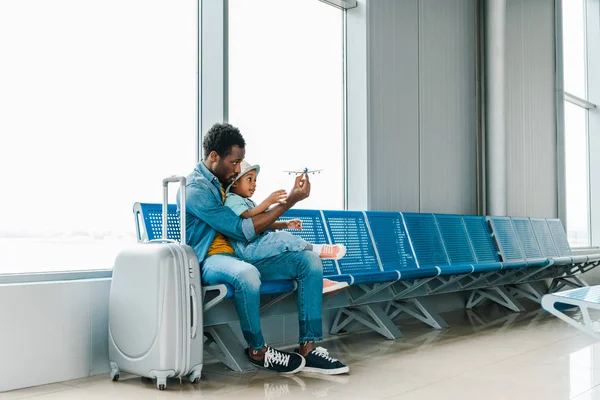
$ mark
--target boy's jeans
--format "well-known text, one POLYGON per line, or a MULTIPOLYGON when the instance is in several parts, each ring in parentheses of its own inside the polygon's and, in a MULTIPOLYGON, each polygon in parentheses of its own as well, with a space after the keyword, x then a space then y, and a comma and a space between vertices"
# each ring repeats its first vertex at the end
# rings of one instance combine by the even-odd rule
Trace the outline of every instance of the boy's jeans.
POLYGON ((270 231, 259 236, 251 242, 247 243, 229 239, 236 252, 236 255, 245 261, 254 264, 261 260, 279 255, 284 252, 289 251, 297 252, 305 250, 309 243, 303 239, 288 232, 284 231, 270 231))
POLYGON ((323 276, 321 259, 315 252, 305 250, 298 252, 287 252, 249 264, 232 255, 219 254, 208 257, 202 264, 202 280, 207 285, 229 283, 235 290, 234 302, 244 336, 249 346, 255 350, 260 350, 265 344, 260 325, 260 292, 261 280, 297 280, 298 284, 297 292, 298 300, 299 336, 299 343, 322 340, 322 282, 323 276))

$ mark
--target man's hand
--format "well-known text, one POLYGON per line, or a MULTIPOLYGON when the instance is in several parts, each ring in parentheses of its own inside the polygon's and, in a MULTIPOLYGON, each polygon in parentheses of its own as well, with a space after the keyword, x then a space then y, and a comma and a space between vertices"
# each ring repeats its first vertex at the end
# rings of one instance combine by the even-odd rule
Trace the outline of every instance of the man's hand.
POLYGON ((265 200, 267 201, 269 205, 281 203, 281 204, 285 204, 287 196, 287 194, 285 190, 278 190, 269 195, 269 197, 265 200))
POLYGON ((294 186, 291 191, 287 198, 287 202, 292 204, 292 205, 296 203, 309 197, 311 185, 307 174, 306 173, 296 177, 294 186))
POLYGON ((302 221, 298 219, 294 219, 286 221, 287 227, 287 229, 300 230, 301 232, 302 228, 302 221))

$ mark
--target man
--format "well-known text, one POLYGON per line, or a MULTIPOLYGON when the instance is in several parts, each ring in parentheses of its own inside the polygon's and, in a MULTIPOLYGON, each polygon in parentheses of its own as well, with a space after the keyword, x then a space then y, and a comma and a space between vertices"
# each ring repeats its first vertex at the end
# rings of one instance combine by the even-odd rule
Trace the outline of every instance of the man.
POLYGON ((227 123, 213 125, 207 133, 203 141, 203 159, 187 178, 186 196, 187 216, 187 242, 196 252, 201 265, 203 282, 207 285, 230 284, 235 290, 234 302, 244 337, 248 345, 246 355, 253 364, 283 373, 294 373, 301 370, 329 374, 347 373, 349 369, 346 365, 330 357, 326 349, 314 346, 316 341, 322 340, 322 262, 318 255, 312 251, 288 252, 250 264, 236 257, 228 238, 244 241, 249 241, 269 228, 285 211, 310 195, 310 182, 306 174, 296 177, 294 185, 284 204, 275 205, 268 211, 247 219, 240 218, 228 207, 224 206, 225 190, 236 178, 241 171, 240 165, 245 156, 245 141, 237 128, 227 123), (298 310, 300 334, 299 347, 293 354, 272 348, 265 344, 260 325, 260 292, 261 280, 275 280, 293 279, 298 281, 298 310))

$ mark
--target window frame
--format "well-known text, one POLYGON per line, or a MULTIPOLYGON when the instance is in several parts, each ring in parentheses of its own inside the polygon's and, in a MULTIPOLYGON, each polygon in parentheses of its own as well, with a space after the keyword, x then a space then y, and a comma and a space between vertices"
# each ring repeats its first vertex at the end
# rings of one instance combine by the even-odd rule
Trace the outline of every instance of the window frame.
POLYGON ((600 142, 596 143, 594 132, 597 132, 600 127, 600 119, 599 110, 596 103, 600 94, 600 74, 590 72, 597 71, 600 66, 600 54, 593 54, 589 49, 600 48, 600 17, 599 11, 600 0, 584 0, 584 19, 585 23, 584 32, 584 65, 586 100, 565 91, 564 85, 562 4, 564 0, 555 0, 555 48, 556 92, 557 150, 558 216, 568 230, 566 195, 566 158, 565 154, 566 146, 564 101, 568 102, 585 109, 586 116, 587 168, 588 204, 587 217, 589 229, 588 240, 591 246, 600 246, 600 204, 595 205, 593 201, 600 196, 600 184, 594 185, 594 177, 598 182, 600 177, 600 162, 596 162, 590 155, 600 151, 600 142))

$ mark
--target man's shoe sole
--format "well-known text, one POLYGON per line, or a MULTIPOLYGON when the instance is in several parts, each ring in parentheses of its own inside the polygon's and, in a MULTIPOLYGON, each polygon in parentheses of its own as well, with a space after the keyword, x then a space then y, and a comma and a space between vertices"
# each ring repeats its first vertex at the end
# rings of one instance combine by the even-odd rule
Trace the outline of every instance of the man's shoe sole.
MULTIPOLYGON (((305 358, 303 357, 302 356, 302 361, 299 367, 298 366, 295 370, 286 372, 280 372, 278 373, 286 375, 289 374, 294 374, 301 371, 305 368, 306 362, 305 358)), ((268 368, 263 366, 263 368, 270 369, 268 368)), ((276 370, 275 372, 277 372, 276 370)))
POLYGON ((330 375, 335 375, 339 374, 348 373, 349 372, 349 368, 350 367, 346 366, 345 367, 334 369, 325 369, 310 367, 306 367, 301 371, 306 372, 317 373, 321 374, 330 375))

